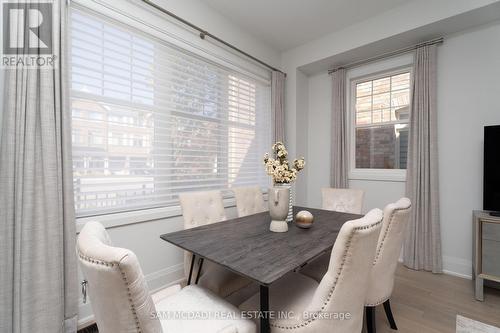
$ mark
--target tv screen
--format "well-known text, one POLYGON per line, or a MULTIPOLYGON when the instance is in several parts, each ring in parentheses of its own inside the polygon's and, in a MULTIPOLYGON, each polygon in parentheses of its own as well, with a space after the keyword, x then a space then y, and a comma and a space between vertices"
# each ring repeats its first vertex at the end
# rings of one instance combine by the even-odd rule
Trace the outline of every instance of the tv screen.
POLYGON ((496 126, 485 126, 484 131, 484 173, 483 196, 483 210, 500 211, 500 125, 496 126))

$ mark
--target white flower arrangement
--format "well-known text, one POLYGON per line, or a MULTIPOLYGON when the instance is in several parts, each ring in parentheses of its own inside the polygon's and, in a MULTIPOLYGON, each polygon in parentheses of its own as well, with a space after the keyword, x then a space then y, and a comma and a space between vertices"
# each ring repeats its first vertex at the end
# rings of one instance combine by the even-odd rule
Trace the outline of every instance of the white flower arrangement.
POLYGON ((289 184, 297 179, 298 172, 305 168, 305 161, 303 157, 294 160, 291 168, 287 159, 288 155, 285 145, 281 142, 276 142, 272 147, 273 152, 276 158, 270 158, 267 152, 264 157, 264 162, 267 174, 272 177, 274 184, 289 184))

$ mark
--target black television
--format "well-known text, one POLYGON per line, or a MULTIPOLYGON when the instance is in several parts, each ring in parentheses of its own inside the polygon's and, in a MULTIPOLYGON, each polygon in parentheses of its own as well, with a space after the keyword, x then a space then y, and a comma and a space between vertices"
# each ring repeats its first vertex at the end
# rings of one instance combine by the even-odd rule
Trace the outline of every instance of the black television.
POLYGON ((483 210, 493 211, 489 214, 496 216, 500 216, 500 125, 494 126, 484 126, 484 163, 483 186, 483 210))

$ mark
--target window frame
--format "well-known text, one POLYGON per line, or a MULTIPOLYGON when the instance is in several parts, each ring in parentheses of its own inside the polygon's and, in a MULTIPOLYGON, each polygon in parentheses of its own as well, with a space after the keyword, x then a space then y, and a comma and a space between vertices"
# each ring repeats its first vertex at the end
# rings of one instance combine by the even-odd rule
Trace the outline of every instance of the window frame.
MULTIPOLYGON (((349 84, 347 100, 348 104, 347 108, 348 112, 347 118, 348 126, 348 148, 349 154, 348 178, 351 180, 370 180, 383 181, 406 182, 407 169, 356 168, 356 85, 362 82, 374 80, 405 73, 410 73, 410 102, 409 106, 411 110, 411 90, 413 74, 413 70, 411 65, 402 65, 404 66, 395 67, 368 74, 356 76, 348 79, 349 84)), ((397 122, 390 122, 390 124, 397 122)))

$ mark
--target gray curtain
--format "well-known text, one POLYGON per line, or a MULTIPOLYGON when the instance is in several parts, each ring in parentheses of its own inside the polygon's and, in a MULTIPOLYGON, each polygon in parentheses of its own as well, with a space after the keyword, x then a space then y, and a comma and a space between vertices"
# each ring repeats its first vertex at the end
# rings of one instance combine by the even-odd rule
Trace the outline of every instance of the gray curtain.
POLYGON ((0 332, 18 333, 31 332, 76 332, 77 323, 78 295, 77 272, 75 248, 75 223, 72 181, 70 117, 70 109, 67 98, 68 92, 65 31, 66 27, 66 1, 54 1, 53 21, 54 33, 53 47, 57 60, 57 69, 44 68, 28 69, 21 65, 6 72, 5 102, 3 106, 2 135, 0 152, 0 332))
POLYGON ((404 263, 408 268, 431 271, 435 273, 442 273, 442 262, 439 211, 437 125, 436 92, 436 67, 437 45, 419 47, 415 54, 411 95, 410 128, 406 191, 412 202, 412 210, 404 248, 404 263))
POLYGON ((273 131, 273 143, 279 141, 284 142, 285 137, 284 133, 285 129, 284 100, 285 78, 286 80, 285 74, 281 72, 277 71, 272 71, 271 94, 272 117, 273 131))
POLYGON ((336 188, 348 188, 348 164, 347 141, 347 120, 346 97, 346 70, 341 68, 332 73, 332 123, 331 128, 332 132, 331 147, 331 187, 336 188))

